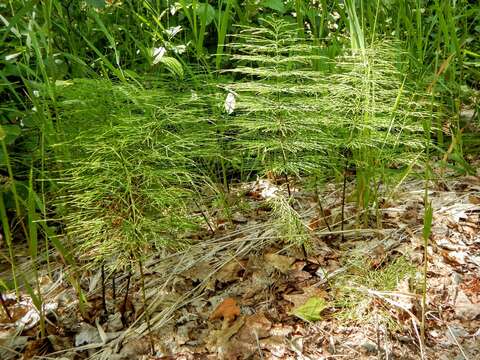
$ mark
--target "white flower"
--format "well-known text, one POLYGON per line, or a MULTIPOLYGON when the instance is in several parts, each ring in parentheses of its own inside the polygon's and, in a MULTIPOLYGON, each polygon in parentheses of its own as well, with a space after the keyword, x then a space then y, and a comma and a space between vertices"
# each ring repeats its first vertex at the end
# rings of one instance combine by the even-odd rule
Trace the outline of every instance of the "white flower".
POLYGON ((175 15, 176 12, 180 9, 181 9, 181 6, 178 2, 170 6, 170 12, 172 16, 175 15))
POLYGON ((170 39, 172 38, 182 30, 182 28, 179 24, 179 26, 169 28, 164 31, 168 36, 170 39))
POLYGON ((33 90, 33 94, 35 97, 39 97, 40 96, 40 92, 37 90, 33 90))
POLYGON ((9 54, 5 56, 5 60, 8 61, 14 60, 16 58, 20 55, 21 55, 21 52, 16 53, 10 54, 9 54))
POLYGON ((186 50, 186 46, 184 45, 178 45, 173 48, 173 51, 178 54, 183 54, 186 50))
POLYGON ((154 65, 159 63, 166 52, 166 50, 164 47, 160 47, 158 48, 154 48, 152 51, 153 63, 154 65))
POLYGON ((229 92, 227 96, 225 101, 224 106, 225 111, 229 114, 231 114, 234 112, 236 103, 235 95, 231 92, 229 92))

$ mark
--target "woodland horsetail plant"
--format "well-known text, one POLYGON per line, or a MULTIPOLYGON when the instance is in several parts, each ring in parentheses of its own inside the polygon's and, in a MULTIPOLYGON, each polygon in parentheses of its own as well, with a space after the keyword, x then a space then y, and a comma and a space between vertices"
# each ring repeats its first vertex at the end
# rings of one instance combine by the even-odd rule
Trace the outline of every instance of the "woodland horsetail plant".
MULTIPOLYGON (((187 249, 193 243, 217 238, 244 221, 236 213, 252 205, 237 190, 255 177, 268 178, 279 190, 262 208, 274 241, 307 249, 318 232, 306 225, 302 200, 304 185, 334 182, 315 194, 319 200, 327 190, 341 206, 341 222, 334 212, 326 223, 329 234, 356 232, 365 228, 382 227, 382 207, 408 175, 421 167, 430 181, 439 174, 421 164, 439 157, 444 177, 448 166, 462 173, 476 173, 466 160, 470 154, 478 155, 479 137, 471 129, 479 112, 479 5, 472 1, 259 0, 143 0, 24 1, 10 0, 0 3, 0 215, 7 270, 1 280, 2 291, 28 292, 41 316, 41 333, 48 333, 48 319, 44 313, 43 270, 52 278, 56 275, 54 258, 59 260, 80 299, 80 308, 87 301, 81 278, 85 272, 101 270, 102 284, 116 271, 127 273, 125 303, 138 266, 143 286, 150 255, 187 249), (24 277, 16 246, 26 244, 26 257, 33 265, 24 277), (354 225, 344 221, 352 208, 354 225)), ((426 250, 432 223, 432 209, 425 195, 424 241, 426 250)), ((422 338, 425 334, 427 255, 425 251, 422 338)), ((324 219, 331 209, 317 202, 324 219)), ((142 285, 144 302, 149 295, 142 285)))
POLYGON ((246 80, 226 85, 230 90, 238 93, 236 114, 231 123, 237 133, 236 140, 232 145, 245 153, 245 157, 260 159, 262 171, 272 173, 279 177, 285 177, 288 187, 288 176, 314 176, 319 173, 335 172, 339 165, 356 170, 358 205, 366 210, 372 205, 378 206, 378 192, 381 185, 388 181, 386 174, 390 167, 402 167, 418 160, 423 148, 423 129, 421 119, 427 116, 426 108, 401 72, 405 56, 399 49, 399 44, 376 42, 360 50, 353 50, 334 61, 318 56, 312 43, 298 39, 294 27, 285 21, 274 19, 263 20, 261 28, 244 28, 234 39, 231 46, 236 67, 225 71, 242 75, 246 80), (313 70, 315 62, 325 62, 335 69, 333 73, 313 70))

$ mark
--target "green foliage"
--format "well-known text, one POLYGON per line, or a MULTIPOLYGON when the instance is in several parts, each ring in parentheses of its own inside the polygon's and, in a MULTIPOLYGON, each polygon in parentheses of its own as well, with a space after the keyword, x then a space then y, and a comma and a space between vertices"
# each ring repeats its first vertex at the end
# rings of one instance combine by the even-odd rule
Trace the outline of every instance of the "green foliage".
POLYGON ((278 176, 310 172, 319 165, 320 161, 316 159, 322 156, 328 147, 330 138, 326 137, 320 119, 317 115, 321 108, 318 98, 327 89, 321 78, 322 74, 312 69, 313 61, 323 59, 315 54, 314 46, 298 39, 295 25, 284 21, 272 18, 263 21, 264 27, 245 28, 239 35, 235 36, 235 41, 230 45, 235 52, 231 57, 238 65, 227 72, 241 75, 244 80, 227 85, 229 89, 238 94, 237 109, 230 125, 238 132, 236 146, 248 157, 257 157, 261 162, 263 171, 272 173, 278 176))
POLYGON ((310 297, 306 302, 306 303, 292 310, 292 314, 305 321, 312 322, 321 320, 321 315, 322 311, 328 307, 328 303, 324 299, 317 297, 310 297))
MULTIPOLYGON (((84 254, 83 259, 114 259, 117 266, 125 265, 153 248, 166 247, 177 248, 185 244, 184 232, 195 225, 195 219, 187 219, 186 213, 190 191, 188 187, 194 180, 189 171, 192 161, 186 156, 192 147, 188 139, 183 139, 178 133, 181 123, 175 123, 180 118, 171 113, 177 110, 170 102, 169 94, 157 89, 151 92, 128 86, 116 85, 103 81, 76 81, 58 89, 62 95, 57 102, 60 116, 70 121, 64 121, 65 143, 58 145, 68 148, 69 158, 61 159, 63 168, 62 200, 58 204, 64 211, 64 219, 73 246, 84 254), (89 92, 89 97, 81 98, 84 92, 89 92)), ((190 119, 184 118, 184 123, 190 119)))
POLYGON ((370 262, 366 260, 364 255, 349 254, 345 266, 349 267, 348 273, 337 278, 332 284, 335 295, 335 303, 339 311, 336 315, 340 318, 368 321, 371 313, 367 313, 368 305, 372 299, 368 292, 370 290, 384 292, 395 291, 400 282, 406 279, 413 278, 416 270, 414 265, 403 257, 399 257, 382 268, 378 269, 372 268, 370 262))
POLYGON ((272 208, 272 217, 274 228, 278 237, 288 243, 295 244, 301 246, 308 246, 309 237, 306 226, 297 212, 294 210, 285 197, 279 195, 271 198, 269 202, 272 208))
POLYGON ((354 166, 356 171, 358 204, 366 209, 372 204, 376 203, 379 195, 376 191, 382 183, 388 182, 386 174, 389 168, 396 168, 408 166, 414 161, 419 161, 424 148, 424 131, 422 123, 424 118, 433 117, 428 107, 412 85, 410 80, 402 74, 405 56, 400 49, 399 44, 384 42, 370 45, 363 49, 351 50, 336 61, 336 72, 328 76, 329 90, 323 105, 326 126, 335 140, 336 150, 344 156, 347 166, 354 166))

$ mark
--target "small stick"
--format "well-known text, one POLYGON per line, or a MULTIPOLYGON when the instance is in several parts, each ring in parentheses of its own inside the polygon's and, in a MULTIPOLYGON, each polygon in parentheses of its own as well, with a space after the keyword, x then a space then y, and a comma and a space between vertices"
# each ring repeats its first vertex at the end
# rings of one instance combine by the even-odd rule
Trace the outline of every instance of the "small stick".
POLYGON ((194 197, 193 200, 195 204, 201 213, 204 219, 212 234, 213 235, 215 235, 215 232, 210 223, 205 213, 198 203, 194 197))
POLYGON ((291 196, 291 191, 289 183, 288 175, 285 173, 284 175, 287 187, 288 195, 290 199, 291 196))
POLYGON ((116 302, 116 281, 115 283, 116 275, 116 271, 113 271, 112 276, 112 294, 114 305, 116 302))
POLYGON ((127 283, 126 290, 123 303, 121 309, 121 320, 124 325, 126 324, 125 314, 126 310, 127 300, 128 302, 128 296, 130 284, 131 275, 132 275, 131 271, 129 271, 127 279, 127 283))
POLYGON ((301 246, 304 258, 304 260, 307 260, 308 256, 306 249, 305 244, 302 243, 301 246))
POLYGON ((317 178, 315 178, 315 192, 317 199, 318 204, 324 221, 329 231, 331 232, 332 230, 327 220, 322 204, 318 190, 317 183, 317 178))
POLYGON ((108 314, 107 309, 106 299, 105 282, 105 267, 103 263, 101 266, 101 275, 102 293, 102 305, 104 312, 105 316, 108 314))

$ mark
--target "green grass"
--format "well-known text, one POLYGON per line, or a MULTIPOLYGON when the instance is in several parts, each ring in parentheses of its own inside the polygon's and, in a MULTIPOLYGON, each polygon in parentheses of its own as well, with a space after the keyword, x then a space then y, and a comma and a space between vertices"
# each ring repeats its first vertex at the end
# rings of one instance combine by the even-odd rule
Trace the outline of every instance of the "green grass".
MULTIPOLYGON (((372 303, 372 296, 368 294, 367 290, 372 290, 382 292, 395 292, 399 283, 407 278, 411 278, 415 275, 416 267, 403 257, 400 257, 386 264, 383 268, 377 269, 372 268, 370 260, 365 260, 364 256, 356 257, 353 256, 346 259, 347 273, 336 278, 331 284, 336 310, 335 317, 347 321, 351 320, 363 323, 375 321, 372 317, 374 313, 371 309, 372 303)), ((386 311, 382 315, 392 326, 396 323, 386 311)))

